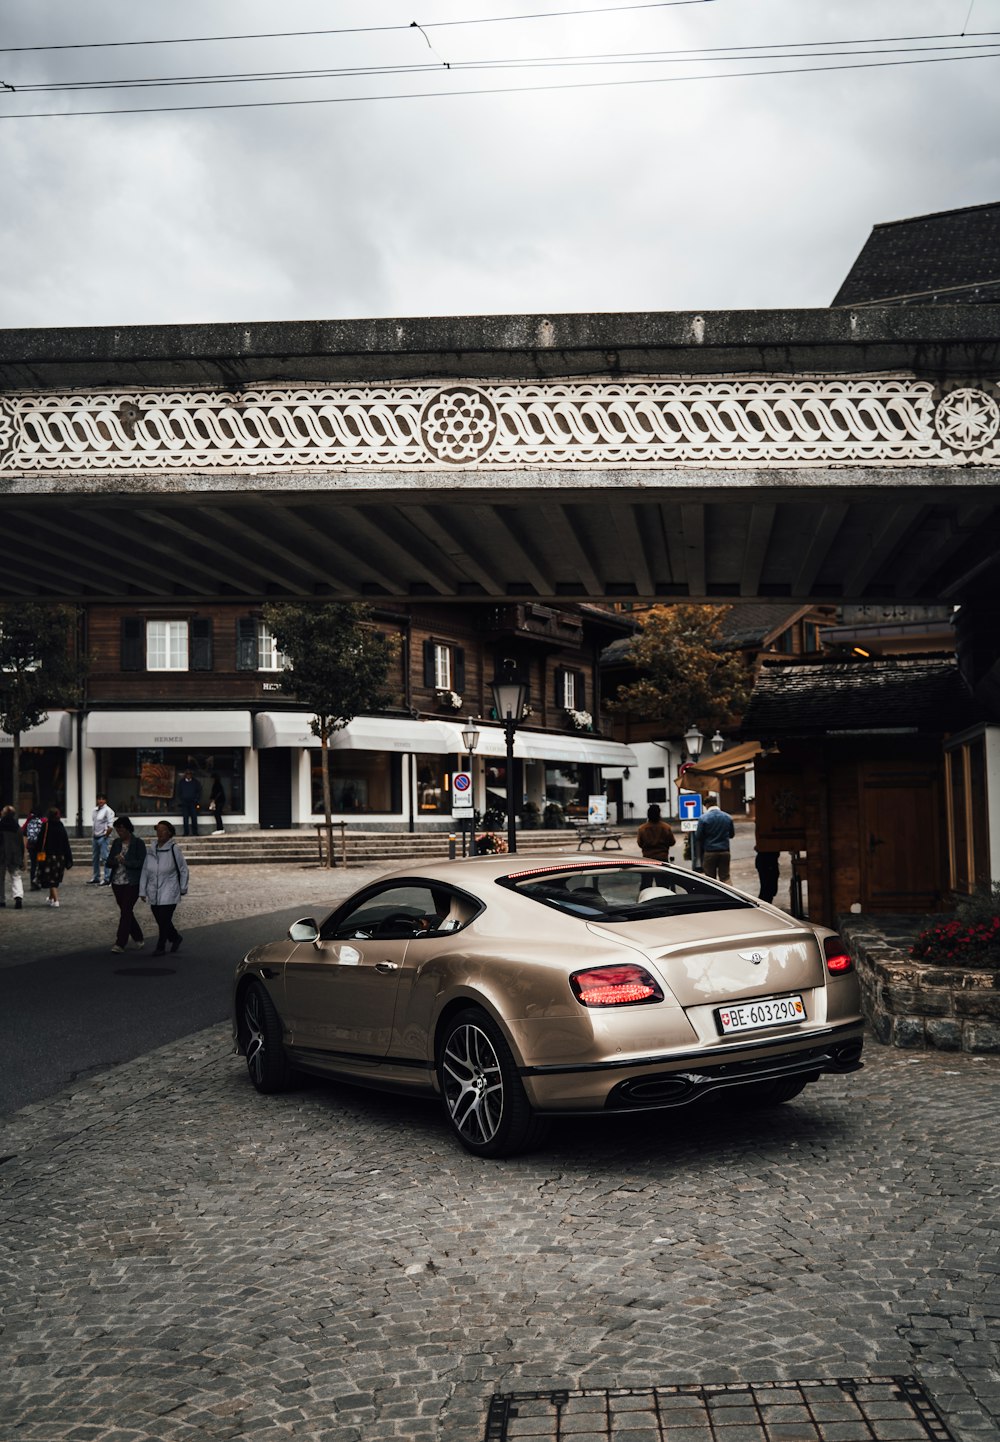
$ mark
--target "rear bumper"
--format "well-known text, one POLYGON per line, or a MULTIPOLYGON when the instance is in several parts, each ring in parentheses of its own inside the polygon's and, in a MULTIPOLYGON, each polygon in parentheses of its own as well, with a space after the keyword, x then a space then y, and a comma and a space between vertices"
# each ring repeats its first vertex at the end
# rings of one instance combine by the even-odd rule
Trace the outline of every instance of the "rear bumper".
POLYGON ((667 1109, 693 1104, 713 1092, 800 1075, 812 1079, 825 1073, 846 1074, 862 1067, 863 1026, 859 1021, 799 1039, 794 1046, 777 1044, 773 1038, 751 1047, 728 1048, 708 1054, 703 1051, 623 1062, 598 1063, 584 1068, 525 1068, 522 1074, 536 1111, 542 1114, 596 1114, 667 1109))

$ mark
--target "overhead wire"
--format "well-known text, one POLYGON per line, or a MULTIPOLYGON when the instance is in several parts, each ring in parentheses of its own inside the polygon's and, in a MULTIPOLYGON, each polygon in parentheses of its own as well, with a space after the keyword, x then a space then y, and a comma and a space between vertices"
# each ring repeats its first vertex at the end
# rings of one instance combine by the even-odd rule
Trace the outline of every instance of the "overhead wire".
POLYGON ((515 57, 486 60, 444 61, 437 55, 437 64, 421 63, 300 68, 296 69, 63 81, 28 81, 4 88, 21 93, 84 92, 135 88, 150 89, 213 84, 255 83, 427 73, 441 70, 474 71, 652 64, 698 64, 721 58, 741 62, 811 58, 818 53, 826 59, 860 55, 927 54, 933 51, 954 50, 965 54, 995 48, 1000 40, 1000 32, 984 31, 976 36, 993 37, 978 45, 953 34, 890 37, 861 40, 785 42, 747 46, 724 46, 647 51, 599 52, 593 54, 515 57), (893 44, 906 41, 948 41, 944 44, 893 44))
POLYGON ((235 41, 399 32, 414 28, 422 30, 583 16, 620 13, 718 3, 718 0, 645 0, 641 3, 610 6, 580 7, 568 10, 481 17, 467 17, 437 21, 409 22, 386 25, 219 35, 71 43, 28 46, 0 47, 0 53, 20 53, 69 50, 117 48, 159 45, 173 45, 235 41))
POLYGON ((460 90, 448 89, 430 91, 234 102, 217 102, 178 106, 124 107, 115 109, 42 112, 0 115, 0 120, 47 118, 72 118, 143 114, 176 114, 198 112, 369 103, 421 99, 453 99, 480 96, 510 95, 657 85, 701 83, 709 81, 889 68, 922 64, 948 64, 1000 57, 1000 48, 986 53, 979 49, 975 54, 937 55, 922 54, 903 59, 859 62, 842 65, 815 65, 717 73, 707 75, 653 76, 521 86, 487 87, 460 90))

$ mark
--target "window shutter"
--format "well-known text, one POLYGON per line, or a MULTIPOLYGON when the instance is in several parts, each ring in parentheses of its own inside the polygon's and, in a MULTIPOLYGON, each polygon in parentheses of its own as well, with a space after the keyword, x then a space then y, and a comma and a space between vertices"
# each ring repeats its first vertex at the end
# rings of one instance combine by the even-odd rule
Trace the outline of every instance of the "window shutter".
POLYGON ((209 671, 213 669, 213 623, 210 617, 194 617, 189 624, 189 669, 193 671, 209 671))
POLYGON ((125 616, 121 619, 120 665, 121 671, 140 671, 144 669, 145 661, 145 622, 143 617, 125 616))
POLYGON ((236 668, 240 671, 254 671, 258 670, 257 641, 257 623, 253 617, 242 617, 237 619, 237 648, 236 668))
POLYGON ((556 666, 554 676, 554 697, 555 705, 560 708, 564 706, 564 682, 563 680, 565 668, 556 666))
POLYGON ((435 642, 426 639, 423 644, 423 685, 430 690, 435 688, 435 642))
POLYGON ((453 668, 452 683, 454 691, 460 695, 464 694, 465 682, 465 669, 464 648, 455 647, 453 653, 453 668))
POLYGON ((586 696, 585 677, 583 672, 575 671, 573 677, 574 685, 575 709, 581 711, 586 709, 586 696))

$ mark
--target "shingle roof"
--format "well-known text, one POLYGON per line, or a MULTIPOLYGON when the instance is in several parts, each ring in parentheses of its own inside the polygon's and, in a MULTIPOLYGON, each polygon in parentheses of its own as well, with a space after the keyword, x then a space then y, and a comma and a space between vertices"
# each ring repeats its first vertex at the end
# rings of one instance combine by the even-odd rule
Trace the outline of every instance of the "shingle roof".
POLYGON ((742 737, 758 739, 780 736, 915 731, 936 733, 955 732, 986 718, 964 684, 954 658, 911 657, 870 660, 819 661, 788 664, 765 663, 740 726, 742 737))
POLYGON ((884 223, 876 225, 831 304, 835 307, 871 303, 964 303, 1000 301, 1000 201, 987 204, 884 223))

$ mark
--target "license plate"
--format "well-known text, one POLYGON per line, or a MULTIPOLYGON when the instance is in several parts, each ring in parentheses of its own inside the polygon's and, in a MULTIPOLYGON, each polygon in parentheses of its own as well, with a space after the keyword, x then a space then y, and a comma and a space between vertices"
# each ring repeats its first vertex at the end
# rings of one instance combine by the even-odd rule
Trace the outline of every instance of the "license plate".
POLYGON ((795 994, 787 996, 727 1006, 716 1011, 722 1033, 727 1034, 804 1021, 806 1016, 802 995, 795 994))

